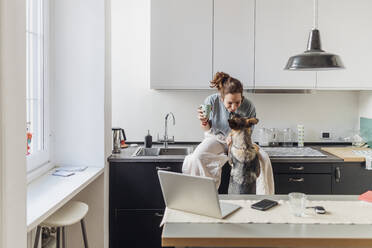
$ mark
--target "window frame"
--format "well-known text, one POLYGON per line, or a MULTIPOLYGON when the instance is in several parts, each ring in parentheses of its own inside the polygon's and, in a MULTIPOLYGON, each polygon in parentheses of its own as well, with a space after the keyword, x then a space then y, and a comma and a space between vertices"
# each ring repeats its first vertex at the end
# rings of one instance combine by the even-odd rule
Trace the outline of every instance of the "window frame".
MULTIPOLYGON (((26 156, 27 162, 27 172, 28 174, 36 170, 41 167, 45 166, 50 165, 51 160, 50 129, 51 120, 50 115, 50 30, 49 32, 50 24, 50 15, 49 0, 40 0, 42 7, 42 22, 41 26, 42 30, 42 47, 43 55, 42 60, 43 62, 41 66, 43 71, 42 76, 42 96, 41 96, 43 116, 42 120, 43 124, 42 143, 42 150, 38 151, 26 156)), ((29 4, 31 4, 31 0, 27 0, 27 7, 26 11, 30 14, 29 4)), ((29 33, 28 26, 27 24, 26 34, 28 37, 29 33)), ((27 41, 27 53, 29 53, 29 44, 27 41)), ((29 62, 29 57, 27 54, 27 65, 29 62)), ((29 16, 27 13, 27 23, 29 20, 29 16)), ((28 73, 27 78, 28 79, 28 73)), ((26 102, 27 105, 27 99, 26 102)))

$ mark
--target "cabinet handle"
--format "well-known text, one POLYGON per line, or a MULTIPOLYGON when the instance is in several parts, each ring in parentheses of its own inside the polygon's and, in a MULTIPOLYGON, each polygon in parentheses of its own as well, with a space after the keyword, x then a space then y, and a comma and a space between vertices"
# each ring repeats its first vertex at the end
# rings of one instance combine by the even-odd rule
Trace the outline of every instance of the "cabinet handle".
POLYGON ((304 182, 304 178, 289 178, 289 182, 304 182))
POLYGON ((163 217, 164 215, 160 213, 155 212, 157 213, 153 214, 157 217, 163 217))
POLYGON ((339 167, 336 167, 335 170, 335 180, 338 184, 341 180, 341 171, 339 167))
POLYGON ((289 170, 302 171, 304 170, 304 166, 296 167, 289 166, 289 170))
POLYGON ((164 167, 162 167, 156 166, 156 169, 157 171, 162 170, 168 171, 172 169, 171 168, 170 166, 164 167))

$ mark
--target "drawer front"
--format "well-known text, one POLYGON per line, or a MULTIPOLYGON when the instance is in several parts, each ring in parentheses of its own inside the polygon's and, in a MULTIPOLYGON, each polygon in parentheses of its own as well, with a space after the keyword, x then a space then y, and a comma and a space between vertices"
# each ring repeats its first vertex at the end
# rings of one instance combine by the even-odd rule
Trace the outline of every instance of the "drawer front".
POLYGON ((308 194, 332 194, 332 175, 324 174, 274 174, 275 190, 275 194, 287 194, 291 192, 300 192, 308 194))
POLYGON ((300 174, 309 173, 327 173, 331 174, 332 172, 332 165, 330 164, 309 164, 281 163, 273 163, 272 168, 273 166, 273 172, 276 173, 280 173, 289 174, 296 173, 300 174))
POLYGON ((163 209, 165 206, 163 198, 157 173, 158 170, 164 170, 176 172, 182 172, 182 163, 111 163, 110 168, 110 208, 131 209, 163 209))

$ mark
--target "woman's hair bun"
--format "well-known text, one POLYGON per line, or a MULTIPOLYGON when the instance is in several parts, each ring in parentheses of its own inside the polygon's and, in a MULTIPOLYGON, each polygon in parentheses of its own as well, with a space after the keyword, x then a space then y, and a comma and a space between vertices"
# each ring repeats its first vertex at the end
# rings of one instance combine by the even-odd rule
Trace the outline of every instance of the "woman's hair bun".
POLYGON ((226 73, 222 72, 217 72, 214 77, 212 81, 210 83, 210 87, 213 88, 217 88, 218 90, 222 89, 224 84, 230 77, 230 75, 226 73))

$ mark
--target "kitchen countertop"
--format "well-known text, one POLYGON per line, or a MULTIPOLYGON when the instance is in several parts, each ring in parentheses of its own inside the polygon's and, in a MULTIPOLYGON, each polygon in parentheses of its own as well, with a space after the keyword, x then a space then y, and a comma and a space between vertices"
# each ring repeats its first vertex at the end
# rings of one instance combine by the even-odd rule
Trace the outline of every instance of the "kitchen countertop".
MULTIPOLYGON (((162 245, 167 246, 186 247, 184 246, 211 247, 221 246, 232 247, 371 247, 372 237, 371 239, 372 225, 364 224, 294 224, 265 224, 251 223, 247 224, 229 223, 165 223, 162 234, 162 245)), ((308 200, 357 201, 357 195, 308 195, 308 200)), ((220 199, 233 200, 260 200, 268 196, 248 195, 220 195, 220 199)), ((280 200, 286 200, 288 195, 271 195, 269 199, 280 200)))
MULTIPOLYGON (((120 154, 112 154, 108 159, 109 162, 183 162, 185 155, 150 156, 146 156, 134 157, 132 155, 136 150, 140 146, 129 146, 128 148, 122 149, 120 154)), ((320 151, 328 157, 276 157, 270 158, 272 163, 339 163, 344 162, 342 159, 324 151, 321 151, 321 147, 324 147, 324 145, 317 146, 308 146, 320 151)), ((191 147, 193 151, 193 149, 199 144, 195 142, 196 143, 183 143, 169 144, 169 147, 191 147)), ((156 144, 152 147, 163 147, 163 144, 156 144)))

